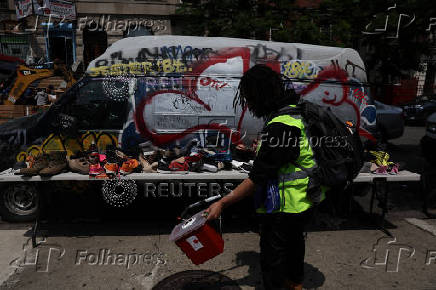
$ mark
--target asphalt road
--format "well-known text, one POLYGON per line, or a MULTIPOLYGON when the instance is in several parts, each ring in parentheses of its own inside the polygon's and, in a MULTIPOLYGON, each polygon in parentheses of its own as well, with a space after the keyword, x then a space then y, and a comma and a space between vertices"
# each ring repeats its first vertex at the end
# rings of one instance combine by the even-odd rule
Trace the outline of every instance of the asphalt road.
MULTIPOLYGON (((250 209, 250 201, 234 206, 225 214, 223 223, 224 253, 199 266, 195 266, 174 243, 169 241, 169 234, 176 223, 175 219, 189 201, 175 200, 144 201, 128 210, 114 210, 103 205, 96 194, 74 198, 65 194, 58 194, 56 203, 47 208, 38 237, 39 246, 35 249, 30 246, 30 224, 14 224, 0 223, 1 244, 0 251, 0 269, 1 289, 153 289, 247 289, 262 289, 261 284, 257 227, 255 218, 250 209)), ((412 184, 400 184, 390 187, 389 213, 383 225, 394 237, 389 237, 379 228, 381 222, 368 214, 369 196, 365 187, 358 191, 361 196, 356 196, 349 212, 338 207, 333 216, 331 207, 322 208, 308 230, 304 288, 309 289, 436 289, 436 221, 425 219, 418 185, 412 184)), ((407 127, 404 137, 392 141, 389 150, 394 160, 406 162, 407 169, 423 173, 425 160, 420 156, 418 144, 425 131, 419 127, 407 127)), ((432 207, 436 208, 436 203, 430 203, 432 207)))

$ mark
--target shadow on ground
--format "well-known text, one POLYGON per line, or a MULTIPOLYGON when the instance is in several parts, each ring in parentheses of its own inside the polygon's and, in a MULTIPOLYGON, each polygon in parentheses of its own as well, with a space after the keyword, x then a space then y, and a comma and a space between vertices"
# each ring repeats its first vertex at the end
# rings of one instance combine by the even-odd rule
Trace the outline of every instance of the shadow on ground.
MULTIPOLYGON (((251 251, 237 253, 236 266, 218 272, 202 270, 189 270, 176 273, 165 278, 156 284, 153 288, 155 290, 180 290, 185 289, 189 290, 202 289, 226 289, 233 290, 242 289, 239 287, 250 287, 254 289, 264 289, 261 282, 261 274, 259 264, 259 254, 251 251), (242 266, 246 266, 249 265, 248 275, 240 279, 233 280, 223 274, 223 272, 229 271, 242 266)), ((303 285, 304 289, 316 289, 320 287, 324 284, 325 280, 324 274, 310 264, 305 263, 304 267, 305 275, 305 279, 303 285)))
MULTIPOLYGON (((190 201, 184 200, 152 200, 140 199, 127 208, 117 209, 106 205, 97 189, 92 192, 81 194, 71 194, 63 192, 51 193, 48 202, 42 210, 39 235, 46 236, 124 236, 169 234, 178 221, 177 218, 190 201)), ((308 231, 379 229, 377 215, 368 215, 369 209, 370 188, 363 186, 354 190, 355 196, 350 202, 344 194, 340 194, 338 199, 329 199, 322 203, 312 224, 308 231)), ((252 200, 248 199, 231 207, 225 211, 223 219, 223 232, 229 233, 248 232, 258 232, 256 215, 253 209, 252 200)), ((389 206, 393 209, 409 209, 419 212, 422 208, 422 201, 418 198, 419 190, 414 184, 398 184, 390 188, 390 199, 389 206)), ((374 205, 374 213, 380 213, 378 206, 379 202, 376 198, 374 205)), ((395 226, 386 221, 384 226, 389 229, 395 228, 395 226)), ((27 235, 32 235, 30 230, 27 235)))

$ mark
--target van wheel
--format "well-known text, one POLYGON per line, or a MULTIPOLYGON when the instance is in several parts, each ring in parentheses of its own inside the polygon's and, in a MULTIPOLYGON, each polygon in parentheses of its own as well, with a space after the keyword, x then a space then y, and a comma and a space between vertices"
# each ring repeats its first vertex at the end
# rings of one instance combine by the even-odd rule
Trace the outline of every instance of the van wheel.
POLYGON ((0 213, 3 220, 10 222, 27 222, 35 220, 40 205, 39 198, 39 194, 35 186, 30 184, 11 184, 4 189, 2 194, 0 194, 0 213))

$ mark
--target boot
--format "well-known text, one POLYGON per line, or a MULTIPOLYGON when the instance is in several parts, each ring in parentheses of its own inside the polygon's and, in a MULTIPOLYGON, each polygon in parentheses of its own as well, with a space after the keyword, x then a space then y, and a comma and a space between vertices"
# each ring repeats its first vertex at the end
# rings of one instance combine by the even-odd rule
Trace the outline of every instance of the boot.
POLYGON ((49 157, 48 155, 44 153, 37 156, 34 160, 30 168, 24 168, 20 169, 19 174, 21 174, 27 176, 31 176, 38 175, 41 170, 45 168, 49 165, 49 157))
POLYGON ((40 171, 39 170, 39 175, 44 176, 52 176, 60 173, 66 169, 67 168, 66 153, 65 151, 54 151, 49 153, 49 162, 48 166, 40 171))
MULTIPOLYGON (((73 156, 70 156, 72 157, 67 157, 68 165, 72 172, 77 172, 81 174, 87 175, 89 172, 89 163, 87 158, 85 157, 73 158, 73 156)), ((78 157, 76 156, 74 156, 74 157, 78 157)))

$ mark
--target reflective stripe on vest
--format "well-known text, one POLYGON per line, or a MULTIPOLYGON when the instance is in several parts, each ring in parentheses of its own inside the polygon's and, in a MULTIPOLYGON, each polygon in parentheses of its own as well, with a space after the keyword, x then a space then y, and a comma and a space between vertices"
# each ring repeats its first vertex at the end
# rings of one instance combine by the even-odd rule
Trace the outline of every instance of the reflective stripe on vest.
MULTIPOLYGON (((275 212, 299 213, 308 209, 312 206, 312 202, 307 197, 307 188, 311 178, 310 178, 306 172, 290 163, 288 163, 281 167, 278 172, 279 189, 281 200, 281 208, 275 212)), ((279 123, 299 128, 301 132, 301 139, 299 140, 300 150, 300 154, 296 162, 297 166, 310 170, 316 166, 316 163, 313 157, 313 152, 309 144, 309 141, 306 135, 304 125, 301 119, 299 116, 279 115, 266 124, 279 123)), ((265 208, 260 208, 256 210, 259 213, 265 213, 265 208)), ((324 190, 322 190, 322 195, 321 200, 324 200, 324 190)))
POLYGON ((304 171, 299 168, 297 168, 301 170, 289 173, 285 173, 279 174, 279 180, 288 181, 292 181, 296 179, 301 179, 305 178, 309 176, 307 172, 307 171, 311 172, 315 167, 315 166, 311 168, 305 168, 305 171, 304 171))

